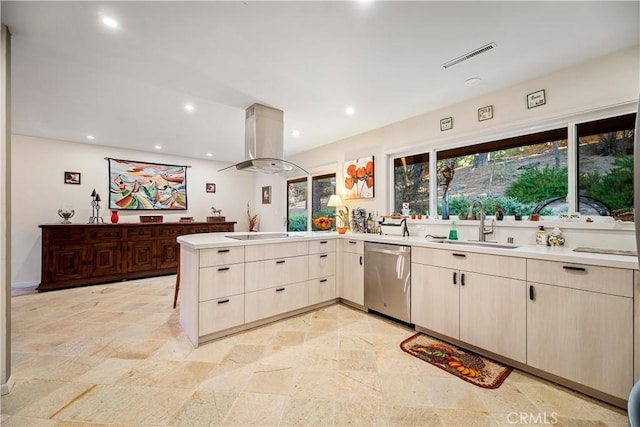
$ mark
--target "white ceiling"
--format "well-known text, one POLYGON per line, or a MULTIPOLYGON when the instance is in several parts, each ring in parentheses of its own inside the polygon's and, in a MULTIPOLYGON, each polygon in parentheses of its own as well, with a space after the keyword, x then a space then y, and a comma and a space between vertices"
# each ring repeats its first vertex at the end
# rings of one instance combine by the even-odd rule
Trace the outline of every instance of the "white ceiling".
POLYGON ((0 13, 12 34, 12 133, 149 151, 159 144, 163 153, 200 158, 211 152, 214 159, 232 162, 244 160, 244 110, 256 101, 285 111, 284 151, 287 156, 514 84, 639 43, 639 2, 592 1, 588 2, 224 2, 39 2, 2 0, 0 13), (441 64, 493 41, 497 48, 446 70, 441 64), (109 15, 121 24, 116 31, 103 25, 100 18, 109 15), (467 87, 463 82, 470 77, 483 78, 479 86, 467 87), (193 103, 197 110, 188 114, 184 109, 185 103, 193 103), (343 113, 348 105, 356 108, 353 117, 343 113), (302 133, 298 138, 290 134, 295 128, 302 133), (95 135, 93 142, 86 139, 87 134, 95 135))

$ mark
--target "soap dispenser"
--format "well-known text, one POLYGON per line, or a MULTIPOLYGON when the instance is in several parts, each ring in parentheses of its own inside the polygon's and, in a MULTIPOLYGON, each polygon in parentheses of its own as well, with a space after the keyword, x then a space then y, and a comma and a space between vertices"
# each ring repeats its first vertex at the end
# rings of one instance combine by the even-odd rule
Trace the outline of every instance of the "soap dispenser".
POLYGON ((458 240, 457 230, 456 229, 456 225, 454 221, 452 221, 451 226, 451 230, 450 228, 448 239, 451 240, 458 240))
POLYGON ((536 233, 536 237, 535 240, 536 244, 543 245, 547 246, 548 242, 548 235, 544 228, 544 226, 539 226, 539 227, 536 233))

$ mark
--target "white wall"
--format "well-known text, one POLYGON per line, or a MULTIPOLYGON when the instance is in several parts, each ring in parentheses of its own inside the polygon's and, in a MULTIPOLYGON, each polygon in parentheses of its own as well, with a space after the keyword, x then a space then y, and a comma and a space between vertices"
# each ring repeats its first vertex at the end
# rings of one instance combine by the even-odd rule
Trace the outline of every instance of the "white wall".
MULTIPOLYGON (((349 208, 362 207, 368 211, 377 210, 382 214, 391 211, 391 168, 387 157, 395 157, 399 154, 415 154, 443 147, 451 147, 484 142, 515 135, 521 135, 559 126, 564 126, 576 120, 590 120, 612 114, 635 111, 640 85, 640 45, 589 62, 466 101, 335 142, 331 144, 293 156, 287 159, 309 170, 321 164, 337 163, 337 191, 339 195, 343 189, 343 161, 370 155, 375 155, 375 199, 360 199, 347 201, 349 208), (526 105, 526 94, 545 88, 547 101, 545 105, 529 110, 526 105), (477 122, 477 109, 492 104, 494 108, 494 118, 487 121, 477 122), (440 132, 439 119, 452 116, 454 125, 452 130, 440 132)), ((474 91, 482 90, 479 85, 468 89, 474 91)))
POLYGON ((192 216, 197 221, 205 221, 212 205, 221 210, 228 221, 237 221, 236 231, 247 231, 246 204, 250 201, 253 205, 255 198, 256 174, 229 169, 223 172, 216 172, 227 164, 214 161, 180 157, 86 144, 14 135, 12 139, 12 171, 13 175, 12 196, 12 286, 39 283, 41 259, 41 232, 37 225, 60 222, 61 218, 57 214, 58 209, 68 207, 75 210, 75 216, 70 220, 74 223, 87 223, 92 211, 90 194, 95 187, 102 199, 100 214, 109 223, 110 213, 108 209, 108 163, 105 157, 149 162, 192 166, 187 170, 188 211, 119 211, 120 222, 139 222, 139 215, 161 214, 165 222, 176 222, 183 216, 192 216), (64 171, 81 172, 81 185, 64 184, 64 171), (205 186, 207 182, 216 183, 216 193, 205 193, 205 186))

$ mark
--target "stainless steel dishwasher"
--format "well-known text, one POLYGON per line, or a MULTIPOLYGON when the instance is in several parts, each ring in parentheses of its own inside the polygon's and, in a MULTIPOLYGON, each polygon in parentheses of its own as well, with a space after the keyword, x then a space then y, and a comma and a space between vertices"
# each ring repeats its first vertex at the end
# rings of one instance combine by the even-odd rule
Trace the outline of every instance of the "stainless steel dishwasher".
POLYGON ((365 308, 375 311, 407 323, 411 321, 410 314, 410 246, 365 242, 364 247, 364 282, 365 288, 364 295, 365 308))

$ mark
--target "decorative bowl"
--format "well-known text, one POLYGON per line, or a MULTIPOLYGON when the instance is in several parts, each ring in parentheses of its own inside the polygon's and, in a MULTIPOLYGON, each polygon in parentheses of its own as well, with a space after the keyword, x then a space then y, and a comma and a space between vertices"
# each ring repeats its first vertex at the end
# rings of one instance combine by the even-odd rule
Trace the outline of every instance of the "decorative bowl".
POLYGON ((345 234, 347 230, 347 227, 337 227, 336 229, 339 234, 345 234))

